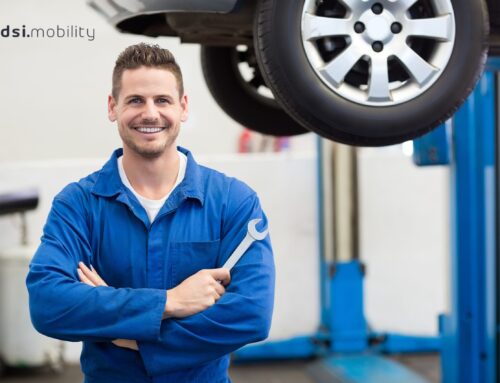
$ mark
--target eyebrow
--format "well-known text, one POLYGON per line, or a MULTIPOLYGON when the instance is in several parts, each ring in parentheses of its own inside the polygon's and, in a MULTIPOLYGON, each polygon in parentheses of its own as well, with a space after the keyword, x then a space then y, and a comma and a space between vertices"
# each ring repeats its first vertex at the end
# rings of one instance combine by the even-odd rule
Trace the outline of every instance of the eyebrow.
MULTIPOLYGON (((144 96, 137 94, 133 94, 128 96, 127 97, 126 95, 125 100, 127 100, 135 98, 139 98, 143 99, 144 97, 144 96)), ((154 98, 162 98, 173 99, 175 98, 170 95, 165 94, 161 94, 159 95, 155 95, 154 98)))

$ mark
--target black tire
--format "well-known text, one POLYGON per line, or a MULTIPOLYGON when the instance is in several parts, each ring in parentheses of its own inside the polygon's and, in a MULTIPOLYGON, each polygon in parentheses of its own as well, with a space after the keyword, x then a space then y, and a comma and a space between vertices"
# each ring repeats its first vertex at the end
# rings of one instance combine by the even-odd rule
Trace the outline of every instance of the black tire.
POLYGON ((489 0, 487 1, 488 7, 488 9, 490 17, 490 22, 492 29, 494 29, 497 34, 500 28, 500 3, 496 0, 489 0))
MULTIPOLYGON (((275 100, 258 93, 258 86, 265 85, 256 62, 253 81, 246 81, 240 72, 238 66, 242 52, 238 51, 236 47, 225 47, 201 46, 201 60, 204 77, 210 92, 218 104, 229 116, 248 129, 264 134, 276 136, 292 136, 309 132, 286 113, 275 100)), ((255 57, 252 52, 249 60, 251 65, 251 56, 255 57)))
POLYGON ((276 98, 288 113, 304 126, 325 138, 352 145, 365 146, 380 146, 398 143, 415 138, 431 130, 449 118, 465 100, 472 90, 483 70, 487 55, 488 24, 487 19, 487 9, 483 0, 451 0, 455 16, 455 42, 448 64, 442 69, 442 73, 435 83, 416 97, 399 104, 384 106, 369 106, 351 101, 337 94, 321 80, 314 70, 308 59, 302 42, 301 21, 304 0, 291 1, 287 0, 261 0, 257 11, 255 29, 255 43, 259 64, 268 84, 276 98))

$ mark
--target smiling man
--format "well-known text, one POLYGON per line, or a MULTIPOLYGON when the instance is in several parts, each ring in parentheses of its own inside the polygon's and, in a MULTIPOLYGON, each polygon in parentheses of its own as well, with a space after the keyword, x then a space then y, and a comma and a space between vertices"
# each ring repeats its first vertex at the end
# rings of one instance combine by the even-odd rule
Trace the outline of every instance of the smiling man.
POLYGON ((181 125, 188 117, 188 99, 184 92, 182 74, 172 54, 157 46, 138 44, 127 48, 118 58, 113 73, 113 88, 108 100, 108 118, 117 124, 124 148, 116 150, 102 169, 66 187, 55 197, 38 250, 32 261, 27 279, 32 320, 36 329, 46 335, 67 341, 83 341, 81 363, 86 383, 143 382, 230 383, 228 375, 229 353, 244 345, 267 337, 271 321, 274 291, 274 265, 269 237, 254 243, 231 271, 221 267, 245 236, 248 222, 253 219, 261 219, 260 230, 268 225, 255 192, 239 181, 197 164, 189 151, 175 145, 181 125))

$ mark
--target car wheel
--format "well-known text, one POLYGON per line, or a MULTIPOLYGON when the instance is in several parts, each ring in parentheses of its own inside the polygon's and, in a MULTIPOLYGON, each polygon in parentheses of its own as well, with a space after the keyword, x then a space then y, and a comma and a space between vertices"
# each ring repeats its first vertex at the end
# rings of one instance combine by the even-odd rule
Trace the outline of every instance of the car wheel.
POLYGON ((291 136, 309 132, 286 113, 273 98, 272 94, 265 84, 256 61, 253 48, 243 47, 227 47, 201 46, 201 58, 203 73, 208 87, 212 95, 221 108, 231 117, 248 129, 265 134, 277 136, 291 136))
POLYGON ((277 100, 302 125, 326 138, 353 145, 380 146, 402 142, 424 134, 450 117, 465 100, 481 74, 487 55, 487 39, 488 33, 487 10, 483 0, 270 0, 261 0, 256 18, 255 42, 259 65, 277 100))

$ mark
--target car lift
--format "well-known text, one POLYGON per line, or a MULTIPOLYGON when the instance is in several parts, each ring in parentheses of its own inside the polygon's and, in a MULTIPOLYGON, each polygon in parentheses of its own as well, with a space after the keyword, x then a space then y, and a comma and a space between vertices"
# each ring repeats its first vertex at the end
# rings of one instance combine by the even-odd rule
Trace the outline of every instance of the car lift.
MULTIPOLYGON (((450 312, 439 316, 439 336, 432 338, 416 337, 397 334, 375 334, 370 332, 363 313, 363 264, 357 259, 356 232, 347 235, 347 249, 352 253, 350 258, 340 257, 339 238, 333 246, 330 233, 339 234, 336 230, 345 220, 335 226, 323 212, 333 208, 330 189, 338 186, 325 183, 325 164, 332 163, 330 156, 336 151, 327 151, 323 142, 319 149, 320 209, 320 261, 321 321, 317 333, 281 341, 271 341, 245 347, 234 354, 234 361, 319 358, 308 370, 316 382, 325 383, 341 382, 360 383, 426 383, 425 379, 395 361, 384 358, 383 354, 430 351, 440 351, 441 357, 442 383, 500 383, 497 359, 500 345, 498 336, 500 299, 499 289, 498 214, 498 161, 497 112, 499 105, 497 86, 497 73, 500 69, 500 59, 489 59, 486 71, 472 94, 452 119, 439 128, 414 142, 414 162, 418 165, 450 165, 451 236, 452 244, 450 280, 450 312)), ((351 219, 351 226, 356 226, 352 209, 356 204, 356 185, 342 179, 337 185, 347 184, 355 198, 343 216, 351 219)), ((343 157, 356 171, 354 148, 343 157)))

